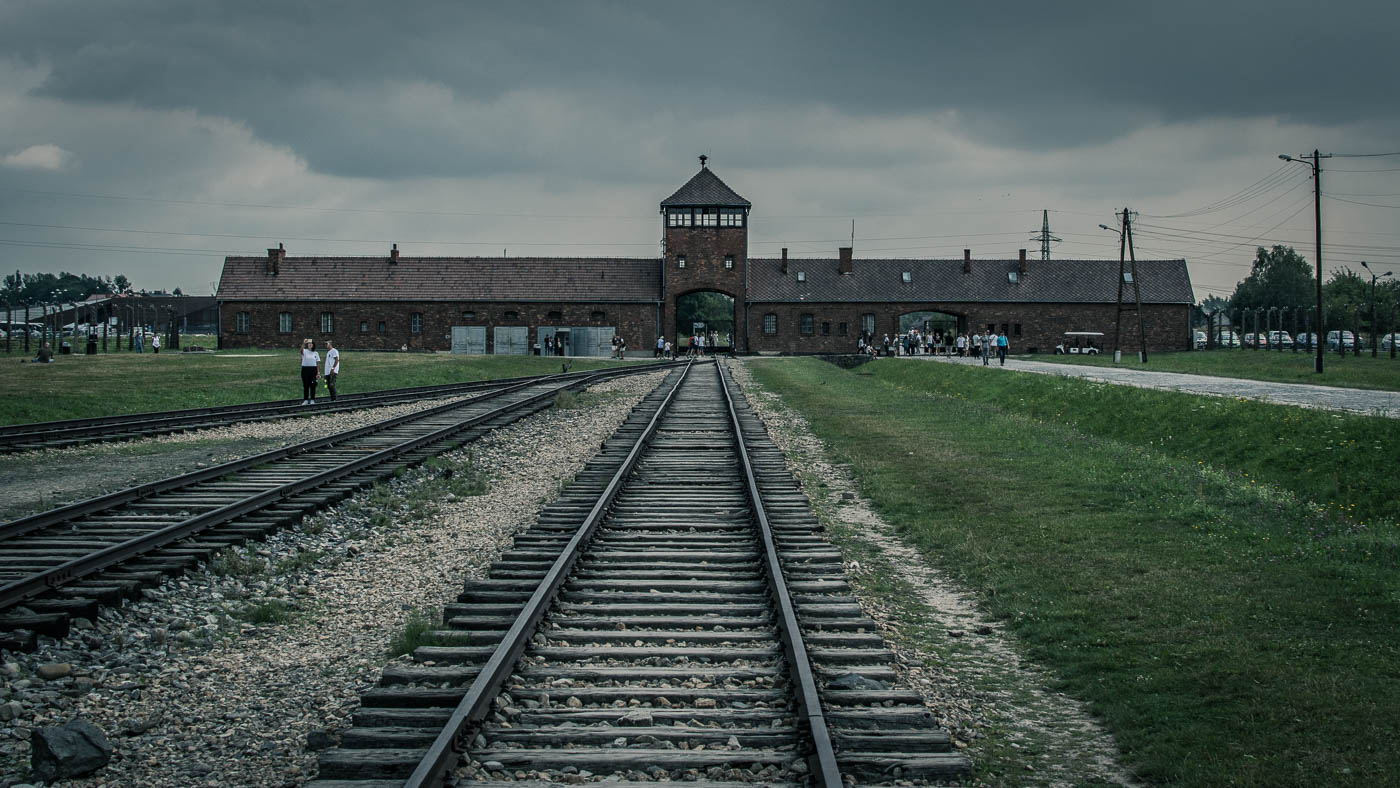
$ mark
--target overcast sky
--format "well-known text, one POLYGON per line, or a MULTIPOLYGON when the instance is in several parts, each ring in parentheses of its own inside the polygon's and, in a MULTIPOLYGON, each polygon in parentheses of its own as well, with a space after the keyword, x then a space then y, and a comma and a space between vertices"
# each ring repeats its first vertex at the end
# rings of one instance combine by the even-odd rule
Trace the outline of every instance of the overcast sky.
MULTIPOLYGON (((1042 210, 1048 209, 1056 257, 1117 258, 1117 236, 1098 228, 1126 205, 1138 212, 1139 257, 1186 257, 1198 297, 1230 293, 1261 243, 1289 243, 1314 260, 1310 169, 1278 161, 1277 154, 1400 152, 1400 6, 1393 2, 951 3, 914 2, 664 3, 265 2, 0 0, 0 270, 124 273, 139 287, 210 293, 225 254, 259 254, 283 241, 291 254, 382 254, 396 241, 404 254, 656 256, 660 232, 657 204, 694 173, 700 152, 731 187, 753 202, 749 255, 833 257, 855 224, 856 257, 1012 257, 1023 247, 1036 259, 1042 210)), ((1400 271, 1400 156, 1324 160, 1324 255, 1328 270, 1364 259, 1400 271)))

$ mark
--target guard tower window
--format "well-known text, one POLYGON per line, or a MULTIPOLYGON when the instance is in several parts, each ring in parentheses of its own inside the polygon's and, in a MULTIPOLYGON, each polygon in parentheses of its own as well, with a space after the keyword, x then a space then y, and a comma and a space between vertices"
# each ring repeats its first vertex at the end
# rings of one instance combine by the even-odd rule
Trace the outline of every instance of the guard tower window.
POLYGON ((740 210, 722 210, 720 216, 720 225, 723 227, 742 227, 744 224, 744 213, 740 210))
POLYGON ((281 312, 279 315, 279 333, 284 333, 288 334, 292 332, 292 314, 289 312, 281 312))
POLYGON ((716 209, 701 209, 698 217, 700 226, 705 227, 714 227, 718 225, 718 214, 716 209))
POLYGON ((250 313, 246 312, 238 312, 236 316, 235 329, 237 333, 248 333, 250 329, 250 313))
POLYGON ((678 269, 686 269, 686 255, 677 255, 676 260, 678 269))
POLYGON ((763 333, 770 335, 775 335, 777 332, 777 315, 773 313, 764 314, 763 323, 763 333))
POLYGON ((734 269, 734 255, 724 255, 724 265, 725 269, 734 269))
POLYGON ((691 209, 668 209, 668 226, 673 227, 686 227, 691 226, 691 209))

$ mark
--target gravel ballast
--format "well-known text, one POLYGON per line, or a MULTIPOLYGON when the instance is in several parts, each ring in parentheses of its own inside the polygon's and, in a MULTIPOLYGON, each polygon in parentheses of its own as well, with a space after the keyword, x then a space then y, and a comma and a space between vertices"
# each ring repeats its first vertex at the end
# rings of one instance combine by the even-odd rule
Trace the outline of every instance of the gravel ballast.
POLYGON ((104 609, 96 622, 77 621, 73 634, 61 641, 46 639, 36 654, 7 656, 0 694, 0 787, 22 782, 28 775, 29 739, 33 729, 83 718, 102 728, 116 749, 111 763, 93 775, 65 785, 231 786, 299 785, 314 775, 315 749, 332 745, 364 691, 376 682, 390 643, 413 612, 434 610, 454 599, 465 579, 478 577, 594 452, 644 394, 660 382, 662 372, 604 382, 578 397, 576 407, 549 410, 501 430, 432 464, 353 497, 308 521, 147 592, 146 600, 117 609, 104 609), (472 470, 489 480, 484 495, 453 493, 472 477, 472 470), (38 676, 41 665, 68 664, 67 674, 46 680, 38 676))

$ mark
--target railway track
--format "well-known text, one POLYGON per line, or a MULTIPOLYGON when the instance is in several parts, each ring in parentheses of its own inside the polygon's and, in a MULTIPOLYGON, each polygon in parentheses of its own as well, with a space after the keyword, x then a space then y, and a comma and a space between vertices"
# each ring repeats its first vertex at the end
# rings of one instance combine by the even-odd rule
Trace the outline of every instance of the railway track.
POLYGON ((241 422, 277 420, 340 412, 422 400, 446 398, 475 393, 483 393, 533 380, 554 379, 558 380, 581 379, 593 373, 587 372, 568 373, 394 389, 342 395, 334 401, 321 401, 314 405, 302 405, 299 400, 274 401, 233 405, 0 426, 0 454, 55 448, 64 448, 98 442, 131 440, 221 426, 241 422))
POLYGON ((567 376, 525 380, 468 400, 452 403, 76 503, 0 525, 0 647, 32 650, 39 635, 65 636, 72 616, 93 617, 99 605, 113 603, 205 560, 223 548, 261 536, 397 471, 550 406, 559 392, 618 376, 654 371, 656 367, 634 367, 567 376))
POLYGON ((841 554, 821 538, 819 524, 762 425, 718 365, 702 364, 673 374, 640 404, 567 489, 496 563, 443 611, 445 626, 406 663, 391 664, 363 699, 338 747, 322 752, 314 788, 386 788, 390 786, 541 784, 599 779, 699 781, 716 787, 755 783, 839 787, 846 781, 934 780, 966 776, 971 766, 937 727, 916 693, 892 688, 892 659, 873 621, 863 615, 842 575, 841 554))

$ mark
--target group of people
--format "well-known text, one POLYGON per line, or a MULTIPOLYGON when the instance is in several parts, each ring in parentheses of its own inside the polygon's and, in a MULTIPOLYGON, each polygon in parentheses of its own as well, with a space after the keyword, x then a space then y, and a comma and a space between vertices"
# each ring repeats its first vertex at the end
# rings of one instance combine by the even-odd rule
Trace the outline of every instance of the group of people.
POLYGON ((911 328, 905 335, 896 334, 893 339, 886 333, 880 341, 875 340, 873 334, 862 332, 858 339, 857 353, 873 356, 912 356, 917 355, 950 356, 981 358, 984 365, 988 365, 991 358, 996 355, 1003 367, 1009 348, 1009 338, 1004 334, 999 334, 989 329, 981 333, 945 334, 941 331, 925 333, 911 328))
POLYGON ((621 335, 615 334, 611 341, 612 351, 612 358, 623 360, 625 359, 626 345, 626 340, 621 335))
POLYGON ((323 367, 318 371, 322 363, 320 355, 316 350, 312 339, 308 338, 303 341, 301 348, 301 364, 300 368, 303 391, 302 405, 314 405, 318 382, 324 378, 331 401, 336 400, 336 384, 340 367, 340 354, 331 341, 325 341, 326 354, 323 367))
POLYGON ((563 337, 552 337, 546 336, 543 341, 543 354, 547 356, 565 356, 565 343, 563 337))

